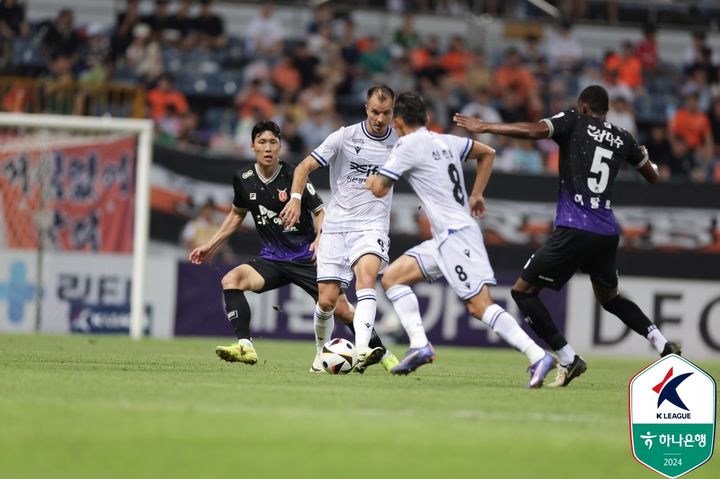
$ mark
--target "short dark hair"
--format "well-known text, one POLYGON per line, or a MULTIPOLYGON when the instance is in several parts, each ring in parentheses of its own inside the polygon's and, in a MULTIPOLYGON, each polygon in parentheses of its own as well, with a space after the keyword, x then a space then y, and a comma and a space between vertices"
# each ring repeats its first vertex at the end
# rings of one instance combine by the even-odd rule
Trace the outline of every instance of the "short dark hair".
POLYGON ((269 131, 275 136, 279 139, 281 139, 281 134, 280 127, 273 121, 260 121, 254 125, 251 135, 253 144, 256 138, 265 131, 269 131))
POLYGON ((580 94, 578 101, 587 104, 588 107, 593 113, 605 115, 609 109, 609 100, 607 90, 599 85, 592 85, 585 88, 580 94))
POLYGON ((392 100, 396 99, 395 98, 395 94, 393 90, 388 86, 384 84, 377 84, 368 89, 366 99, 369 100, 372 96, 377 94, 380 100, 383 101, 388 97, 392 100))
POLYGON ((426 125, 427 119, 427 108, 422 96, 414 92, 402 92, 397 98, 394 105, 393 115, 402 119, 409 127, 417 127, 426 125))

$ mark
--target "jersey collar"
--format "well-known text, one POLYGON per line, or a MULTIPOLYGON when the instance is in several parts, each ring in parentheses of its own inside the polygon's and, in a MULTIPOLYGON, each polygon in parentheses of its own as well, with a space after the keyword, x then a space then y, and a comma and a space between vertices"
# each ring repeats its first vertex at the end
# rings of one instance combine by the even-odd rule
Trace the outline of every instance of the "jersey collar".
POLYGON ((361 122, 361 127, 364 134, 369 138, 373 140, 380 141, 381 141, 385 140, 389 138, 392 132, 392 129, 389 125, 386 134, 382 136, 377 136, 372 134, 367 128, 366 124, 366 120, 365 120, 361 122))
POLYGON ((278 167, 274 173, 270 178, 265 178, 261 173, 256 163, 254 166, 255 170, 256 173, 261 182, 262 182, 267 185, 268 184, 275 180, 279 174, 283 166, 282 162, 278 164, 278 167))

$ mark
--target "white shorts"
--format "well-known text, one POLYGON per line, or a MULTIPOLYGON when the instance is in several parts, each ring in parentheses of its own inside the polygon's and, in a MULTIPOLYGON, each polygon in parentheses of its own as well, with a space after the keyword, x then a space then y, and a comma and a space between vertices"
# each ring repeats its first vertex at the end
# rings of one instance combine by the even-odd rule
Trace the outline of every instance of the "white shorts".
POLYGON ((340 233, 329 233, 321 232, 320 240, 317 253, 317 281, 333 281, 338 282, 346 288, 352 280, 354 274, 352 268, 359 258, 367 254, 373 254, 382 259, 381 271, 386 267, 388 262, 389 239, 386 232, 373 230, 340 233))
POLYGON ((438 248, 438 265, 448 283, 462 300, 467 300, 478 294, 484 285, 496 285, 494 274, 484 244, 482 234, 479 227, 469 226, 451 233, 447 238, 438 248))
POLYGON ((443 274, 439 266, 439 252, 434 238, 423 242, 415 246, 404 253, 406 255, 415 258, 423 275, 427 281, 431 283, 443 275, 443 274))

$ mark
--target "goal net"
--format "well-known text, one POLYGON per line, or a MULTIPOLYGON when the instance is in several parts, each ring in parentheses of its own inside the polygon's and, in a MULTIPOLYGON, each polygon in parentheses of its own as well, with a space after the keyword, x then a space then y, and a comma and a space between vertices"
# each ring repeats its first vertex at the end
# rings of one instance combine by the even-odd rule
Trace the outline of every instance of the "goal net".
POLYGON ((134 339, 148 333, 149 321, 144 299, 146 260, 148 237, 148 192, 151 149, 152 123, 147 120, 0 113, 0 332, 129 332, 134 339))

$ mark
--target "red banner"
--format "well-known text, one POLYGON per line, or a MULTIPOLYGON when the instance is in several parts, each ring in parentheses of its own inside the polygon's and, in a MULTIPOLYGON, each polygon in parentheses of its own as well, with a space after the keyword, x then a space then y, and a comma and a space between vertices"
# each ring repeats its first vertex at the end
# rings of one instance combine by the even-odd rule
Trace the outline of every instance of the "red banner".
POLYGON ((18 137, 9 143, 6 137, 0 147, 0 199, 3 225, 0 234, 0 247, 20 249, 34 249, 38 247, 38 228, 40 224, 47 233, 45 246, 52 249, 71 251, 93 251, 127 253, 132 251, 134 207, 136 144, 135 137, 114 137, 108 138, 61 138, 53 139, 34 137, 18 137))

